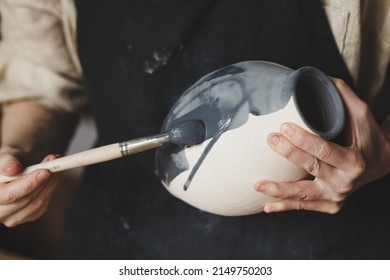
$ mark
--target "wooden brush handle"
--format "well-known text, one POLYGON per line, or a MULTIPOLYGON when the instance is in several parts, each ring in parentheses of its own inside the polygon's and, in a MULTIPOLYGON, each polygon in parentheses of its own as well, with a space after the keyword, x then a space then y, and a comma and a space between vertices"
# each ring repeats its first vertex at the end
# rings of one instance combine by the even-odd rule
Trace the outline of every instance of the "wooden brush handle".
POLYGON ((8 176, 0 175, 0 183, 10 182, 19 178, 26 174, 39 169, 46 169, 52 172, 58 172, 70 169, 94 164, 111 160, 132 154, 140 152, 161 146, 164 144, 169 142, 169 137, 164 134, 147 138, 142 138, 108 145, 95 148, 78 153, 42 163, 41 163, 27 167, 24 171, 16 176, 8 176))

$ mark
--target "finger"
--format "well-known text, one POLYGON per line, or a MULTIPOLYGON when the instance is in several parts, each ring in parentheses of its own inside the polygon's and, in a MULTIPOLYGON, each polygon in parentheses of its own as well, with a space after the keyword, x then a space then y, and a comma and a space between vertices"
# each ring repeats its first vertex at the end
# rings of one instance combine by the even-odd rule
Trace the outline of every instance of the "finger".
POLYGON ((61 157, 61 155, 57 154, 49 154, 51 155, 47 155, 42 161, 43 162, 45 162, 53 160, 61 157))
POLYGON ((290 140, 292 144, 293 144, 300 149, 312 155, 322 161, 332 166, 346 171, 354 168, 350 163, 355 161, 355 156, 352 152, 351 154, 350 149, 338 145, 306 131, 298 126, 292 123, 286 123, 281 126, 281 133, 290 140))
POLYGON ((268 204, 264 208, 264 212, 269 213, 277 212, 281 212, 295 210, 305 210, 321 212, 331 214, 335 214, 339 212, 342 206, 342 202, 335 202, 319 200, 320 201, 309 201, 287 200, 281 200, 283 201, 278 201, 268 204))
POLYGON ((340 79, 330 77, 330 78, 332 82, 335 86, 340 94, 341 97, 344 103, 352 105, 353 106, 347 106, 346 110, 347 109, 349 108, 353 108, 356 110, 351 110, 352 115, 353 113, 358 111, 356 107, 356 105, 359 109, 361 107, 359 106, 366 107, 366 105, 364 101, 358 97, 356 93, 349 87, 347 83, 340 79))
POLYGON ((316 157, 298 148, 285 137, 282 135, 277 133, 273 133, 268 136, 267 141, 271 148, 294 164, 306 170, 310 174, 316 177, 323 178, 332 178, 336 171, 334 167, 327 164, 316 157))
POLYGON ((0 204, 9 204, 14 203, 18 201, 38 189, 45 181, 49 179, 51 173, 47 170, 37 170, 28 174, 22 178, 12 182, 5 184, 0 184, 0 204))
POLYGON ((34 200, 39 194, 44 186, 44 184, 43 184, 33 192, 19 200, 14 203, 8 204, 0 204, 0 222, 5 220, 6 219, 19 211, 24 208, 34 200))
POLYGON ((0 156, 0 174, 2 174, 8 176, 12 176, 16 175, 21 172, 22 168, 22 166, 18 159, 14 156, 10 154, 5 154, 0 156))
POLYGON ((255 184, 256 191, 260 192, 269 196, 281 199, 285 199, 303 201, 308 201, 327 200, 335 202, 338 202, 344 199, 344 196, 335 192, 325 184, 322 180, 315 179, 314 181, 306 180, 290 183, 278 183, 267 181, 260 181, 255 184))
MULTIPOLYGON (((41 186, 32 193, 26 196, 22 199, 17 202, 12 204, 4 205, 0 206, 1 220, 5 225, 11 227, 28 221, 32 221, 40 217, 46 211, 48 202, 51 197, 55 187, 60 179, 61 175, 60 173, 51 176, 49 180, 45 181, 41 186)), ((55 159, 61 156, 57 155, 49 155, 41 162, 44 162, 55 159)))
POLYGON ((2 221, 3 224, 8 227, 14 227, 21 224, 26 222, 35 220, 45 213, 47 209, 47 206, 45 202, 41 200, 35 199, 34 201, 24 208, 5 218, 2 221))
POLYGON ((52 196, 60 178, 60 173, 52 176, 36 197, 28 204, 23 208, 11 215, 4 219, 2 223, 8 227, 13 227, 26 222, 33 221, 37 219, 43 215, 47 210, 49 202, 52 196))
POLYGON ((13 203, 7 204, 0 204, 0 221, 3 221, 9 217, 13 215, 27 206, 31 203, 40 195, 41 191, 45 188, 48 183, 54 183, 56 184, 59 180, 60 176, 60 172, 59 174, 52 175, 48 181, 46 181, 42 184, 35 190, 31 193, 25 196, 19 200, 13 203))

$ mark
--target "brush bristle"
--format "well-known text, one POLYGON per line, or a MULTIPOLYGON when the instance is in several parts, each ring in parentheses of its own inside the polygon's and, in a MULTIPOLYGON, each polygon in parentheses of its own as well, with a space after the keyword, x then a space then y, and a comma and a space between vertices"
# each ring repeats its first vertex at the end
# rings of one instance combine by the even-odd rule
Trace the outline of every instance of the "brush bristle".
POLYGON ((206 134, 203 122, 199 120, 190 120, 188 121, 184 121, 177 124, 172 127, 169 132, 169 136, 170 142, 181 147, 190 146, 198 144, 204 141, 206 134))

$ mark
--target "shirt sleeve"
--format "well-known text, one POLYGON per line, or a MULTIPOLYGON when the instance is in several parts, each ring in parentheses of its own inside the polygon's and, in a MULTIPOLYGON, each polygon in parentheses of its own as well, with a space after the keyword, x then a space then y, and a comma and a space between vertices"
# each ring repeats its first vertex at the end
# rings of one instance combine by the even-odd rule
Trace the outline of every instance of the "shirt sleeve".
POLYGON ((67 30, 72 26, 63 21, 69 16, 64 16, 64 5, 61 0, 0 0, 1 26, 0 59, 0 103, 5 103, 16 100, 25 99, 32 100, 52 109, 69 112, 77 112, 85 106, 87 99, 82 82, 82 75, 79 65, 75 60, 77 56, 72 39, 73 30, 67 30))
POLYGON ((386 1, 350 0, 346 1, 332 0, 321 0, 326 15, 336 43, 355 83, 355 89, 357 93, 363 100, 367 102, 377 119, 385 127, 390 127, 390 38, 390 1, 386 1))

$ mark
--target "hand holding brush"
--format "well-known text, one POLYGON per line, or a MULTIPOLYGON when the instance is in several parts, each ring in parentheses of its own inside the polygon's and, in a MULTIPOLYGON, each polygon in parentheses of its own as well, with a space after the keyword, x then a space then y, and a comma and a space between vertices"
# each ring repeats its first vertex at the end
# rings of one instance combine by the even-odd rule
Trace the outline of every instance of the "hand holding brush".
POLYGON ((54 173, 70 169, 108 161, 132 154, 133 154, 159 147, 166 144, 171 143, 182 147, 199 144, 205 140, 205 129, 203 123, 197 120, 191 120, 187 121, 184 121, 173 126, 168 132, 148 137, 140 138, 103 146, 95 148, 71 155, 27 167, 24 171, 16 176, 6 176, 0 175, 0 183, 10 182, 30 173, 35 170, 42 169, 46 169, 54 173))

